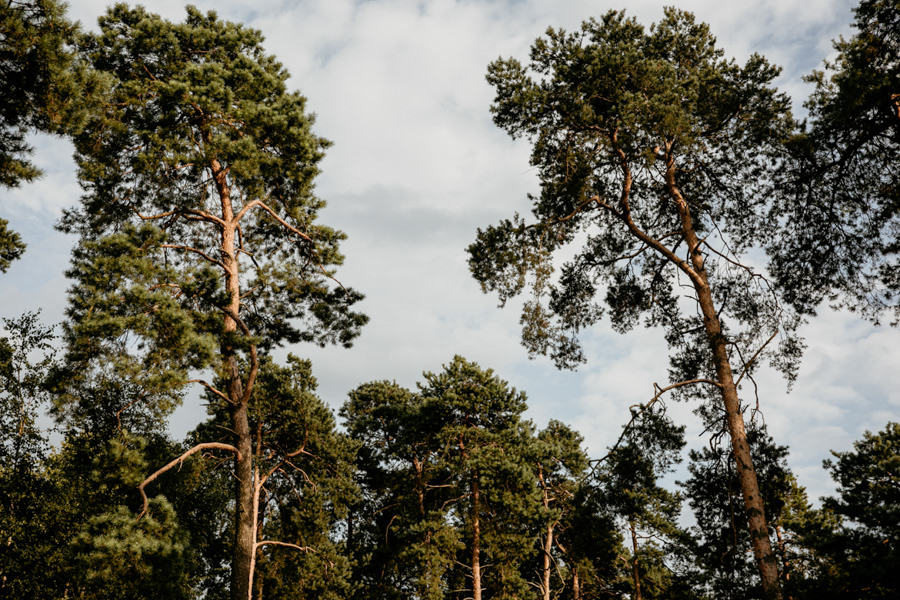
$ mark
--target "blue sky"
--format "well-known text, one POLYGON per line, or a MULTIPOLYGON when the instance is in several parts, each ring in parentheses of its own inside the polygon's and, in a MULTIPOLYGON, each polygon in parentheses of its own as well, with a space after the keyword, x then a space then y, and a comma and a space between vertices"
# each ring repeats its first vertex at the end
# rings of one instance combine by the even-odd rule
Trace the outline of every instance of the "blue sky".
MULTIPOLYGON (((289 85, 307 95, 309 109, 317 114, 317 133, 335 142, 322 165, 317 191, 329 204, 320 219, 350 235, 343 248, 348 259, 338 278, 368 295, 362 307, 372 320, 352 350, 298 346, 288 350, 312 359, 322 397, 336 409, 349 391, 365 381, 388 379, 412 387, 424 371, 437 371, 457 353, 491 368, 529 396, 530 416, 541 428, 554 417, 582 431, 594 456, 615 440, 631 405, 649 399, 655 382, 666 384, 667 350, 660 331, 638 329, 622 337, 602 323, 584 337, 589 362, 575 372, 558 372, 547 359, 529 360, 520 344, 516 306, 500 310, 494 297, 483 295, 467 271, 465 250, 478 228, 528 209, 526 194, 539 189, 525 142, 514 142, 492 124, 488 109, 493 92, 484 79, 487 64, 499 56, 526 58, 530 44, 550 26, 574 30, 585 19, 624 7, 648 26, 662 16, 662 2, 565 1, 259 0, 253 3, 220 0, 195 2, 201 10, 215 9, 221 17, 263 30, 267 47, 293 75, 289 85)), ((814 499, 833 490, 821 463, 831 449, 846 449, 867 430, 878 430, 900 414, 900 331, 870 326, 854 316, 825 310, 803 329, 809 346, 795 388, 789 395, 780 376, 766 371, 759 376, 761 407, 775 440, 791 447, 791 465, 814 499)), ((793 97, 798 111, 810 89, 801 79, 831 54, 831 39, 849 34, 853 2, 782 0, 676 2, 710 24, 726 54, 740 61, 757 51, 785 69, 777 84, 793 97)), ((26 254, 2 279, 0 316, 13 316, 42 306, 46 321, 61 321, 65 305, 65 271, 72 240, 51 230, 62 209, 77 202, 79 193, 68 142, 39 136, 35 160, 46 172, 44 179, 15 191, 2 190, 3 215, 30 245, 26 254)), ((76 0, 69 13, 91 29, 107 4, 101 0, 76 0)), ((201 420, 204 410, 191 400, 173 418, 172 431, 180 436, 201 420)), ((670 404, 673 416, 687 424, 690 444, 705 444, 689 405, 670 404)), ((183 20, 183 3, 159 0, 149 8, 173 20, 183 20)))

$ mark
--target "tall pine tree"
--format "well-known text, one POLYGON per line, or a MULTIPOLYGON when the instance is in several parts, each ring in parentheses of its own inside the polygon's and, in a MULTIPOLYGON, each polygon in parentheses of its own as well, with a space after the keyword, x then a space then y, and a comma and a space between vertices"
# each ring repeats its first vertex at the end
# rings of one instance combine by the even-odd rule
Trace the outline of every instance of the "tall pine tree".
MULTIPOLYGON (((80 208, 66 213, 60 227, 82 236, 68 275, 73 279, 66 332, 68 344, 66 389, 76 388, 79 380, 109 367, 126 379, 141 382, 146 403, 194 381, 226 405, 232 437, 226 442, 206 442, 188 451, 220 448, 234 455, 234 541, 231 565, 231 598, 248 600, 257 539, 254 504, 258 470, 250 415, 260 363, 259 352, 285 342, 350 343, 367 319, 350 308, 361 296, 336 282, 333 269, 343 261, 337 247, 344 235, 315 221, 324 203, 313 194, 313 182, 327 142, 313 133, 302 95, 286 90, 287 71, 263 50, 261 33, 188 7, 186 22, 176 25, 142 9, 117 5, 100 19, 100 32, 86 36, 81 49, 96 71, 111 82, 110 92, 76 141, 79 178, 85 191, 80 208), (198 378, 201 369, 215 369, 216 378, 198 378)), ((172 406, 158 406, 161 415, 172 406)))

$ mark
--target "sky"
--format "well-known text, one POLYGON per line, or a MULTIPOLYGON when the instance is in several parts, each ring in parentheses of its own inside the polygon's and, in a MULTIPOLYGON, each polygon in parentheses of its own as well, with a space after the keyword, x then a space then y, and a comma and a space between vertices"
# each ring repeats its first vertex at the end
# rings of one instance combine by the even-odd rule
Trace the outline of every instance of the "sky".
MULTIPOLYGON (((639 328, 620 336, 603 321, 582 337, 588 361, 575 372, 557 371, 548 358, 530 360, 520 341, 516 305, 499 309, 496 297, 483 294, 468 272, 465 249, 475 238, 476 229, 530 209, 526 194, 538 192, 538 180, 528 161, 528 141, 514 141, 492 123, 489 108, 494 93, 484 79, 488 63, 501 56, 527 59, 529 47, 549 27, 577 30, 583 20, 622 8, 648 26, 662 17, 662 3, 648 1, 560 0, 255 0, 203 0, 195 6, 263 31, 266 47, 291 72, 289 87, 304 94, 317 117, 315 133, 332 141, 317 181, 317 193, 329 203, 319 221, 348 233, 342 249, 347 258, 337 278, 367 295, 360 308, 372 318, 352 349, 299 346, 284 350, 312 360, 321 398, 337 410, 350 390, 367 381, 393 380, 412 389, 425 371, 438 372, 456 353, 491 369, 529 397, 529 416, 539 428, 556 418, 580 430, 593 457, 616 439, 632 405, 649 400, 655 383, 666 385, 668 357, 662 331, 639 328)), ((825 309, 802 329, 808 347, 795 386, 789 394, 780 375, 765 371, 758 378, 761 408, 774 440, 791 448, 790 465, 813 500, 835 489, 822 465, 831 450, 849 450, 866 430, 879 431, 900 413, 900 330, 874 326, 854 316, 825 309)), ((792 96, 798 115, 811 88, 801 79, 833 54, 831 40, 851 33, 851 0, 714 0, 670 2, 709 23, 726 55, 742 61, 756 51, 784 68, 777 86, 792 96)), ((34 160, 46 173, 42 179, 17 190, 0 190, 2 214, 30 245, 24 257, 0 278, 0 316, 11 317, 40 307, 47 323, 64 319, 67 262, 74 239, 52 230, 63 208, 76 204, 80 194, 68 141, 36 135, 34 160)), ((69 15, 91 30, 108 4, 101 0, 70 0, 69 15)), ((172 434, 181 437, 204 417, 204 408, 191 398, 172 418, 172 434)), ((686 425, 690 446, 707 444, 689 404, 668 403, 673 418, 686 425)), ((147 8, 175 22, 184 19, 184 4, 169 0, 154 0, 147 8)))

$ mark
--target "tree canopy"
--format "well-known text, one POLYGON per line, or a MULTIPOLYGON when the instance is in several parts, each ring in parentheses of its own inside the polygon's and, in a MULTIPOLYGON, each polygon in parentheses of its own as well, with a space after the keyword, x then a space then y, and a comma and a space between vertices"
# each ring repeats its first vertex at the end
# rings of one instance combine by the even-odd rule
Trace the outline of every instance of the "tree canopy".
POLYGON ((851 308, 876 321, 886 312, 896 320, 900 304, 900 264, 897 260, 900 243, 896 234, 900 202, 900 168, 896 159, 900 146, 900 33, 900 4, 895 0, 863 0, 855 10, 854 36, 834 42, 837 58, 807 78, 816 88, 806 103, 810 123, 789 142, 791 157, 779 178, 781 186, 775 213, 784 227, 767 248, 772 258, 772 271, 788 299, 804 311, 811 312, 824 301, 851 308))
POLYGON ((249 598, 256 551, 259 456, 251 429, 255 382, 262 364, 260 353, 286 342, 338 343, 348 347, 367 319, 350 307, 363 296, 337 282, 334 270, 344 259, 337 248, 344 234, 315 221, 324 202, 315 196, 313 180, 328 142, 312 132, 313 117, 307 113, 305 97, 286 89, 287 71, 262 48, 262 34, 188 6, 186 22, 177 25, 144 10, 118 4, 100 19, 100 32, 82 36, 79 51, 109 83, 107 94, 75 139, 79 178, 85 191, 80 207, 65 212, 60 228, 81 235, 68 276, 73 279, 66 329, 67 360, 58 377, 61 413, 91 398, 77 395, 78 386, 95 385, 113 376, 141 382, 144 392, 134 403, 155 403, 158 414, 165 415, 179 400, 185 383, 197 382, 229 408, 231 443, 203 442, 186 453, 217 447, 235 456, 234 547, 231 598, 249 598), (195 377, 199 369, 214 369, 216 380, 195 377))
MULTIPOLYGON (((458 355, 408 389, 385 379, 356 386, 340 411, 345 433, 318 391, 312 363, 279 349, 303 343, 351 345, 368 319, 355 308, 362 295, 338 281, 343 233, 320 223, 315 181, 329 142, 317 135, 304 97, 288 89, 288 72, 264 50, 262 33, 190 7, 182 24, 121 3, 109 9, 96 32, 81 34, 54 0, 0 0, 0 189, 38 177, 26 136, 37 130, 72 138, 83 195, 58 226, 77 238, 70 265, 69 306, 61 337, 33 311, 0 322, 0 598, 175 599, 534 600, 715 600, 895 598, 900 493, 900 426, 891 422, 824 462, 838 489, 816 509, 788 467, 788 449, 768 436, 763 417, 772 408, 754 375, 765 360, 793 378, 802 346, 794 330, 826 298, 875 318, 897 309, 897 57, 900 5, 888 0, 863 0, 855 13, 857 34, 836 44, 837 61, 811 78, 816 85, 806 126, 795 123, 773 81, 779 70, 755 54, 742 64, 726 59, 706 25, 675 8, 650 28, 614 11, 572 33, 552 29, 534 43, 528 64, 502 57, 489 66, 494 121, 514 137, 529 138, 541 186, 528 217, 514 216, 480 232, 468 251, 473 275, 504 302, 523 292, 522 340, 532 354, 548 353, 560 367, 575 367, 590 354, 588 332, 606 318, 618 333, 643 325, 661 330, 670 349, 669 381, 631 409, 631 419, 604 457, 591 459, 582 433, 550 415, 543 429, 528 418, 526 396, 493 371, 458 355), (668 418, 668 397, 692 401, 710 447, 691 450, 686 482, 666 478, 682 460, 685 428, 668 418), (181 441, 167 435, 167 419, 182 401, 203 402, 209 416, 181 441), (770 252, 772 281, 760 265, 763 245, 770 252), (41 421, 48 406, 56 424, 41 421)), ((0 273, 21 254, 25 243, 0 218, 0 273)), ((569 403, 566 391, 554 390, 552 402, 569 403)))
POLYGON ((696 395, 716 400, 704 414, 711 427, 730 431, 757 557, 768 598, 780 596, 761 500, 749 452, 737 386, 764 356, 792 378, 802 346, 793 333, 800 320, 783 304, 771 282, 745 257, 748 249, 763 242, 776 231, 777 220, 770 218, 770 181, 793 125, 788 98, 770 86, 779 70, 755 54, 743 66, 724 58, 707 26, 683 11, 667 8, 664 19, 648 30, 621 12, 609 12, 600 20, 587 20, 576 34, 552 29, 534 43, 527 67, 515 59, 499 59, 489 66, 487 78, 497 91, 492 109, 495 123, 514 137, 525 136, 534 144, 531 159, 541 178, 541 195, 531 198, 532 222, 517 215, 479 232, 469 250, 471 271, 485 291, 496 291, 503 302, 529 288, 522 314, 522 342, 533 353, 549 354, 560 367, 572 367, 585 359, 577 336, 607 313, 614 329, 627 332, 644 317, 647 325, 663 327, 672 352, 670 389, 696 383, 707 388, 696 395), (563 262, 558 278, 552 277, 563 253, 575 256, 563 262))

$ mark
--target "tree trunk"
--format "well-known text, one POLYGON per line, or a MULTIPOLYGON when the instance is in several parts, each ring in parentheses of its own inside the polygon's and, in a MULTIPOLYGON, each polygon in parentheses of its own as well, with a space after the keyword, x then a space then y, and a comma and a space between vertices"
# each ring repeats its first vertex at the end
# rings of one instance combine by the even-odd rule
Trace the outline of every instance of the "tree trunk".
POLYGON ((690 209, 675 182, 675 164, 669 148, 667 148, 666 188, 677 207, 681 219, 683 232, 690 252, 691 278, 703 316, 704 326, 712 353, 717 380, 720 385, 722 399, 726 414, 726 423, 732 443, 732 449, 748 519, 753 551, 760 574, 765 597, 770 600, 781 600, 782 596, 775 558, 769 537, 763 503, 750 453, 745 426, 728 354, 727 344, 714 303, 701 249, 701 244, 693 225, 690 209))
POLYGON ((553 537, 554 531, 553 524, 549 524, 547 528, 546 538, 543 550, 543 571, 542 584, 543 600, 551 600, 550 584, 551 580, 551 552, 553 544, 553 537))
POLYGON ((481 578, 480 557, 480 490, 477 471, 473 478, 472 513, 473 511, 473 535, 472 554, 473 600, 482 600, 481 578))
MULTIPOLYGON (((550 600, 551 594, 550 590, 551 572, 551 553, 553 546, 554 523, 550 522, 547 526, 547 531, 543 549, 542 582, 541 586, 542 590, 543 600, 550 600)), ((539 466, 538 478, 542 489, 542 501, 544 509, 549 515, 549 506, 550 500, 548 487, 544 477, 542 467, 539 466)))
MULTIPOLYGON (((227 381, 235 446, 239 453, 235 459, 235 512, 234 517, 235 539, 232 557, 231 600, 252 600, 252 585, 253 557, 256 539, 253 500, 255 491, 253 469, 252 440, 248 415, 249 387, 245 391, 236 351, 226 343, 222 350, 227 381)), ((224 318, 223 330, 226 335, 225 339, 237 332, 240 309, 240 273, 236 250, 235 237, 236 223, 226 171, 215 158, 210 164, 221 206, 221 258, 224 268, 225 288, 229 298, 228 312, 224 318)), ((248 379, 248 387, 253 384, 248 379)))
POLYGON ((632 576, 634 584, 634 600, 642 600, 638 563, 638 545, 636 531, 633 521, 629 521, 629 527, 631 535, 633 548, 632 567, 632 576))
MULTIPOLYGON (((255 541, 253 501, 254 487, 251 435, 248 418, 248 405, 242 402, 232 408, 232 423, 240 458, 236 457, 235 472, 236 476, 235 489, 236 506, 234 519, 235 531, 235 538, 232 561, 231 600, 250 600, 252 591, 251 570, 255 541)), ((239 388, 241 381, 239 376, 235 387, 239 388)), ((236 359, 231 357, 235 364, 236 371, 236 359)))

